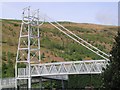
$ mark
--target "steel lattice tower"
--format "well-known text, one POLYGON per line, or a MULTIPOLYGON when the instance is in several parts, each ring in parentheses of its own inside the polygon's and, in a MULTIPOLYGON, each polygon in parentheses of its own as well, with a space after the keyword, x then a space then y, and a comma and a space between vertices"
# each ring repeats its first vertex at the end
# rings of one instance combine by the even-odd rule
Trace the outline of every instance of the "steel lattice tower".
POLYGON ((32 11, 31 12, 30 7, 26 7, 28 8, 24 8, 23 11, 22 16, 23 14, 22 18, 23 16, 22 20, 20 33, 18 47, 16 59, 15 72, 16 76, 15 74, 16 78, 16 89, 17 87, 18 81, 21 80, 27 80, 28 82, 28 88, 31 88, 31 63, 39 63, 40 61, 40 39, 39 24, 39 10, 36 10, 32 11), (18 76, 22 73, 19 73, 19 70, 18 68, 25 68, 23 67, 27 68, 26 71, 25 70, 21 71, 20 72, 27 72, 27 73, 25 76, 24 74, 22 78, 21 75, 20 77, 18 76))

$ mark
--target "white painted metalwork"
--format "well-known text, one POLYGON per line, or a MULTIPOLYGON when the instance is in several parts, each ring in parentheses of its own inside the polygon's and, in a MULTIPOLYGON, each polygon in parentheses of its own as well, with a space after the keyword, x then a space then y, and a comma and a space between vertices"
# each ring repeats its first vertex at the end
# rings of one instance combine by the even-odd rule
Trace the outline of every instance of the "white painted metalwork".
POLYGON ((52 19, 47 16, 46 19, 47 17, 46 21, 48 18, 48 22, 53 26, 66 35, 72 39, 76 42, 88 49, 94 53, 105 59, 105 60, 109 61, 109 59, 108 59, 110 56, 111 55, 107 54, 96 47, 92 45, 78 36, 66 28, 64 26, 60 24, 56 21, 52 19), (54 22, 54 23, 53 24, 53 22, 54 22))
POLYGON ((4 79, 0 79, 1 83, 1 85, 11 85, 15 84, 15 78, 2 78, 4 79))
POLYGON ((3 78, 1 79, 0 80, 1 84, 1 88, 10 88, 15 87, 15 78, 3 78))
MULTIPOLYGON (((15 82, 16 78, 4 78, 0 79, 1 84, 0 86, 1 90, 3 88, 14 88, 15 86, 15 82)), ((46 77, 47 78, 51 79, 64 80, 68 80, 68 75, 59 75, 55 76, 44 76, 41 78, 45 78, 41 81, 47 81, 46 77)), ((18 78, 21 79, 20 84, 26 84, 27 82, 24 77, 24 79, 18 78)), ((37 78, 33 79, 32 78, 32 83, 40 82, 39 81, 39 79, 37 78)))
MULTIPOLYGON (((21 63, 25 65, 28 69, 28 72, 26 72, 28 75, 28 77, 26 78, 28 81, 28 88, 31 88, 31 63, 39 63, 40 61, 40 38, 39 25, 40 27, 39 22, 39 10, 35 10, 31 11, 30 8, 31 7, 26 7, 28 8, 24 8, 23 11, 23 17, 21 27, 19 40, 18 47, 17 55, 16 60, 15 72, 16 76, 16 89, 17 87, 17 81, 20 79, 25 79, 23 78, 19 78, 18 76, 20 73, 18 69, 18 65, 19 63, 19 67, 21 63)), ((21 70, 23 70, 24 73, 26 71, 24 71, 25 70, 21 68, 21 70)))
POLYGON ((43 16, 45 20, 51 24, 53 26, 66 35, 81 45, 85 47, 96 54, 105 59, 103 60, 93 60, 75 61, 64 62, 50 63, 40 64, 40 36, 39 27, 45 22, 39 22, 40 17, 39 16, 39 10, 30 11, 30 7, 26 7, 28 8, 24 8, 23 13, 23 19, 22 19, 20 35, 19 40, 17 53, 15 69, 16 79, 15 85, 17 89, 17 81, 22 80, 28 80, 28 88, 31 88, 31 78, 34 77, 39 76, 59 78, 65 79, 67 78, 69 74, 99 74, 102 72, 102 68, 105 68, 107 63, 108 63, 109 59, 108 59, 110 55, 107 54, 95 47, 86 41, 79 37, 63 26, 57 22, 48 17, 43 16), (25 67, 21 67, 17 65, 22 63, 24 63, 25 67), (63 75, 65 76, 60 76, 63 75), (54 22, 56 23, 53 23, 54 22), (36 63, 38 64, 35 64, 36 63))
MULTIPOLYGON (((105 68, 107 63, 107 61, 105 60, 86 60, 82 61, 78 61, 62 62, 53 63, 37 64, 31 64, 31 75, 32 77, 39 76, 49 76, 58 75, 62 75, 77 74, 100 74, 102 72, 102 68, 105 68)), ((28 77, 28 68, 19 68, 19 71, 20 73, 18 77, 28 77)))

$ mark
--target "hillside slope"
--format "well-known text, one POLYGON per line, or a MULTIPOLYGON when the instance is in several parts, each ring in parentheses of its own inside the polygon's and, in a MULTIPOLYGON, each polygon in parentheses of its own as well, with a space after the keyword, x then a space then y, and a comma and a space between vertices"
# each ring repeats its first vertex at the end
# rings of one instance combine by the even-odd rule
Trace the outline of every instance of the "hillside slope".
MULTIPOLYGON (((43 63, 45 62, 64 61, 78 60, 95 59, 99 59, 101 58, 85 48, 81 46, 59 31, 49 24, 47 22, 40 27, 41 41, 41 54, 43 57, 41 58, 43 63)), ((81 37, 85 40, 107 53, 110 51, 113 43, 114 42, 113 39, 116 34, 117 30, 117 27, 115 26, 110 26, 91 24, 83 23, 83 24, 67 22, 60 22, 60 24, 61 24, 70 30, 74 33, 81 37)), ((14 64, 17 50, 18 41, 20 29, 21 20, 2 20, 2 44, 3 62, 5 62, 5 64, 8 60, 8 53, 12 54, 11 55, 10 61, 11 59, 14 64)))

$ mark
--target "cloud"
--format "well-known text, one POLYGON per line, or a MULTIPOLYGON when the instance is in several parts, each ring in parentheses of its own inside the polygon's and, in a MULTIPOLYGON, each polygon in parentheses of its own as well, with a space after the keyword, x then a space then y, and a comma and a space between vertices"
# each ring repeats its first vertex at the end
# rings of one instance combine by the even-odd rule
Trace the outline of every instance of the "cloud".
POLYGON ((98 12, 96 15, 96 19, 99 23, 109 25, 117 25, 118 23, 118 14, 116 13, 110 12, 110 10, 108 11, 103 11, 105 10, 98 12))

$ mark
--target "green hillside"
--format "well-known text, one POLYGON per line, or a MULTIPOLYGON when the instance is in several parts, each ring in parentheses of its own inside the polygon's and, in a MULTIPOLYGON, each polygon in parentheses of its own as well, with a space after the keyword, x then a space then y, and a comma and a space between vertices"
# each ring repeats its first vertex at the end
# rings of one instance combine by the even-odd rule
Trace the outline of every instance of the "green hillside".
MULTIPOLYGON (((88 50, 82 46, 75 42, 65 35, 49 24, 47 22, 40 27, 40 31, 41 39, 40 37, 41 47, 41 63, 55 62, 66 61, 73 61, 84 60, 99 59, 103 59, 92 52, 88 50)), ((83 23, 62 22, 61 22, 58 22, 70 30, 74 33, 81 37, 88 42, 97 47, 101 50, 107 53, 110 51, 114 42, 114 38, 117 32, 118 28, 115 26, 109 26, 93 24, 83 23)), ((20 30, 21 22, 20 20, 4 20, 6 19, 2 20, 2 76, 5 77, 14 77, 14 67, 18 43, 19 34, 20 30)), ((86 83, 90 82, 90 76, 85 75, 84 77, 81 75, 73 75, 75 76, 70 76, 70 83, 68 83, 68 85, 70 88, 74 87, 78 87, 79 85, 84 86, 86 85, 86 83), (74 86, 74 82, 79 82, 75 85, 74 86), (75 79, 79 77, 79 80, 75 79), (80 82, 82 80, 85 82, 80 82)), ((94 76, 94 77, 93 81, 97 88, 100 84, 100 80, 99 82, 98 76, 94 76)))
MULTIPOLYGON (((57 58, 63 61, 69 61, 74 60, 74 61, 78 60, 95 59, 100 59, 100 57, 96 55, 82 46, 72 40, 59 31, 49 24, 47 23, 46 23, 42 26, 40 27, 41 39, 41 54, 43 54, 44 52, 45 58, 44 56, 43 62, 47 62, 54 61, 54 57, 56 57, 55 61, 57 58)), ((60 22, 60 24, 61 24, 70 30, 74 33, 81 37, 93 45, 97 47, 103 51, 107 53, 110 51, 113 43, 113 39, 117 31, 117 27, 113 26, 109 26, 90 24, 84 24, 65 22, 60 22)), ((13 20, 2 20, 2 47, 3 57, 3 62, 7 62, 7 58, 6 56, 8 52, 14 56, 15 57, 11 59, 13 63, 15 62, 15 58, 17 49, 18 41, 19 36, 20 28, 21 21, 13 20)))

